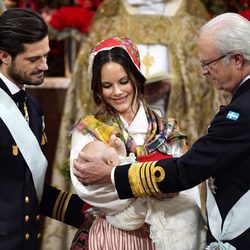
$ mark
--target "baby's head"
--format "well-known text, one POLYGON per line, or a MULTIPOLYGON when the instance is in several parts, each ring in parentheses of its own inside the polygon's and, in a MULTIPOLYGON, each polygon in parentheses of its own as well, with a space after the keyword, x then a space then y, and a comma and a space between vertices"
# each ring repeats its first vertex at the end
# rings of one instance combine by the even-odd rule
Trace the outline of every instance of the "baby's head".
POLYGON ((82 150, 82 152, 91 156, 95 156, 98 157, 104 161, 109 165, 111 166, 115 166, 119 165, 119 157, 117 151, 112 147, 108 145, 101 141, 90 141, 82 150))

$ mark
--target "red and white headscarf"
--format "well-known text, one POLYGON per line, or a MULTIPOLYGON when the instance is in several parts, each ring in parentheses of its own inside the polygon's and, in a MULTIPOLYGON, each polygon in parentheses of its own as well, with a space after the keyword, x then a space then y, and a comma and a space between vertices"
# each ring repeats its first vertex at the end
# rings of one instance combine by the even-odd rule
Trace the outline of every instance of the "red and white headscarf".
POLYGON ((133 43, 131 39, 128 37, 112 37, 114 38, 110 38, 103 40, 96 45, 97 46, 92 49, 89 59, 89 65, 88 72, 90 82, 92 79, 92 69, 94 58, 100 51, 110 50, 115 47, 120 47, 124 49, 129 55, 132 61, 138 70, 141 72, 140 67, 141 63, 140 62, 140 58, 138 49, 135 43, 133 43))

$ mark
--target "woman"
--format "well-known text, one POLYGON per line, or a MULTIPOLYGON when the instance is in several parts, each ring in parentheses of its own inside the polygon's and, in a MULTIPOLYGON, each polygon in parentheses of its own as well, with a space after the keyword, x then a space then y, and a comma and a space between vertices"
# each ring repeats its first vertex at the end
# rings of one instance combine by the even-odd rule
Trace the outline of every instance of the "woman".
MULTIPOLYGON (((94 115, 88 116, 80 120, 75 127, 72 136, 71 163, 71 178, 74 187, 79 196, 92 205, 99 208, 107 218, 116 215, 117 211, 121 211, 127 208, 134 200, 118 200, 117 195, 112 185, 109 187, 111 191, 101 195, 93 193, 93 189, 102 189, 102 187, 86 187, 76 179, 73 173, 73 160, 76 159, 82 148, 89 142, 94 140, 98 140, 109 143, 110 134, 115 134, 125 143, 128 155, 131 152, 136 154, 138 160, 143 161, 143 158, 149 158, 153 160, 160 159, 164 157, 177 157, 184 153, 186 149, 186 140, 185 135, 181 134, 174 119, 162 119, 146 106, 143 102, 143 94, 145 78, 140 71, 140 60, 137 48, 129 38, 125 37, 115 37, 100 42, 92 51, 90 57, 89 74, 93 96, 95 102, 101 109, 94 115)), ((119 229, 113 226, 107 221, 105 217, 97 216, 90 230, 89 239, 89 249, 155 249, 149 237, 148 231, 143 225, 138 229, 128 231, 119 229)), ((200 245, 192 242, 199 241, 199 237, 191 240, 189 233, 184 230, 181 238, 186 238, 185 246, 181 243, 181 239, 172 244, 168 245, 168 249, 199 249, 200 245)), ((151 236, 156 243, 157 241, 151 231, 151 236)), ((194 200, 191 206, 196 207, 194 200)), ((124 229, 123 224, 119 227, 124 229)), ((198 217, 195 211, 195 218, 198 217)), ((182 230, 181 225, 178 231, 182 230)), ((151 219, 147 217, 149 223, 151 219)), ((174 232, 171 227, 171 232, 174 232)))

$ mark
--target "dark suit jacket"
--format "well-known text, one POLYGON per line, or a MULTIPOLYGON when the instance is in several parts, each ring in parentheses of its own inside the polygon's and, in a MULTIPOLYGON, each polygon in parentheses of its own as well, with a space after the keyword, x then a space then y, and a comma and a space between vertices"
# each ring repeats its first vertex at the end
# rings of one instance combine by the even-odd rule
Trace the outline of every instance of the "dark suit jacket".
MULTIPOLYGON (((250 79, 241 85, 233 97, 231 103, 219 111, 216 115, 208 129, 207 134, 199 139, 184 156, 174 159, 161 160, 156 164, 163 167, 165 174, 164 180, 158 184, 161 192, 175 192, 190 188, 204 181, 210 177, 215 178, 216 193, 215 197, 223 221, 229 211, 233 206, 250 188, 250 93, 250 79), (235 121, 226 117, 230 110, 239 114, 239 118, 235 121)), ((117 190, 120 198, 128 198, 133 196, 128 177, 128 172, 129 166, 125 166, 117 167, 115 171, 115 181, 117 190)), ((250 228, 236 238, 228 242, 240 250, 249 248, 250 244, 250 228)), ((207 236, 208 243, 213 242, 214 240, 209 230, 207 236)), ((250 217, 250 208, 247 216, 250 217)))
MULTIPOLYGON (((50 186, 45 185, 43 198, 40 206, 36 194, 31 173, 22 155, 19 150, 17 155, 13 154, 13 147, 16 143, 3 121, 0 118, 0 167, 1 171, 0 178, 0 249, 7 250, 17 249, 20 250, 38 250, 39 248, 41 235, 40 231, 40 208, 47 215, 63 221, 74 226, 79 227, 82 221, 82 212, 83 202, 77 196, 62 192, 50 186), (65 213, 63 212, 65 208, 65 213)), ((42 139, 42 119, 43 113, 39 105, 35 99, 28 95, 26 101, 29 114, 30 126, 38 141, 40 143, 42 139)), ((8 94, 12 96, 5 84, 0 80, 0 87, 8 94)), ((12 121, 15 122, 15 116, 12 121)), ((32 153, 32 147, 29 152, 32 153)))

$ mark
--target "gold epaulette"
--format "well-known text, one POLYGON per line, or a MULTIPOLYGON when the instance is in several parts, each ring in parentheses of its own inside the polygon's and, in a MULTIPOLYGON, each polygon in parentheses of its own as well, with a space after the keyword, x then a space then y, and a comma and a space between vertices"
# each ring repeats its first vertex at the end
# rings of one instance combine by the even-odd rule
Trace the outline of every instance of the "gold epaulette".
POLYGON ((65 221, 65 216, 70 199, 72 195, 71 193, 63 192, 61 191, 58 196, 56 201, 55 204, 53 211, 52 217, 55 219, 60 221, 63 222, 65 221))
POLYGON ((135 163, 131 165, 129 169, 128 176, 132 191, 135 197, 140 197, 149 195, 150 196, 161 196, 162 194, 158 186, 158 183, 162 181, 165 177, 165 173, 164 169, 160 166, 155 166, 157 162, 155 161, 156 162, 135 163))

